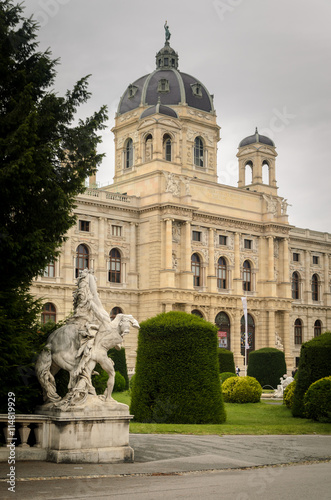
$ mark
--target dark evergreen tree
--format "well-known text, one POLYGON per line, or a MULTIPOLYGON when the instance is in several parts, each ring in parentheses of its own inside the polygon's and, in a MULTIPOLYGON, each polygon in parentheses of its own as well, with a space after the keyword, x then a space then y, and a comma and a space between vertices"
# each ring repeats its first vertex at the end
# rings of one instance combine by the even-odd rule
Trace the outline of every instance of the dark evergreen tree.
POLYGON ((74 124, 76 109, 88 99, 87 77, 82 78, 63 98, 50 88, 54 83, 58 61, 52 59, 49 51, 39 53, 37 40, 37 24, 31 19, 24 18, 22 6, 14 4, 11 0, 0 0, 0 281, 0 362, 2 378, 1 393, 20 391, 24 397, 24 385, 18 369, 22 365, 27 366, 35 355, 33 345, 38 336, 38 322, 40 303, 35 302, 28 292, 31 280, 41 272, 47 264, 56 258, 67 231, 76 220, 72 212, 76 195, 83 192, 85 178, 94 173, 103 156, 96 151, 101 140, 97 133, 101 129, 106 118, 106 107, 102 108, 91 117, 74 124))

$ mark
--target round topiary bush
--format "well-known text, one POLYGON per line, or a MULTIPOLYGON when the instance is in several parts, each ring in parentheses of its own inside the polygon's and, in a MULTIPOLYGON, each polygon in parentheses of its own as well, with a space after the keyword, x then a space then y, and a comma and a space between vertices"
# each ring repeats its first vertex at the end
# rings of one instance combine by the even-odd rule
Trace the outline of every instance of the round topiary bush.
POLYGON ((218 348, 219 369, 221 373, 226 372, 231 372, 235 375, 235 368, 233 352, 228 350, 224 348, 218 348))
POLYGON ((294 393, 296 382, 294 379, 285 389, 283 395, 283 404, 285 404, 288 408, 292 408, 293 402, 294 393))
POLYGON ((224 372, 220 374, 221 383, 222 383, 227 379, 231 377, 237 376, 232 372, 224 372))
POLYGON ((217 351, 217 328, 213 325, 195 315, 174 311, 162 314, 141 323, 139 332, 135 379, 133 387, 130 410, 137 422, 187 423, 223 423, 226 417, 220 384, 217 351))
POLYGON ((262 387, 267 386, 271 386, 275 389, 280 382, 280 379, 287 371, 284 353, 276 348, 264 348, 251 352, 249 355, 249 360, 247 372, 247 375, 256 378, 262 387))
POLYGON ((122 374, 118 371, 116 371, 115 374, 115 381, 114 385, 113 392, 123 392, 126 388, 126 381, 122 374))
POLYGON ((262 392, 262 388, 258 381, 254 378, 249 376, 241 377, 235 377, 237 376, 226 379, 222 386, 223 397, 225 402, 236 403, 255 403, 260 401, 261 396, 262 392))
POLYGON ((331 376, 325 377, 311 384, 304 396, 304 405, 305 417, 313 419, 322 422, 327 423, 331 423, 331 376))
POLYGON ((302 344, 301 349, 295 389, 292 410, 293 417, 305 417, 304 396, 306 392, 312 383, 320 379, 331 375, 331 332, 326 332, 322 335, 302 344))

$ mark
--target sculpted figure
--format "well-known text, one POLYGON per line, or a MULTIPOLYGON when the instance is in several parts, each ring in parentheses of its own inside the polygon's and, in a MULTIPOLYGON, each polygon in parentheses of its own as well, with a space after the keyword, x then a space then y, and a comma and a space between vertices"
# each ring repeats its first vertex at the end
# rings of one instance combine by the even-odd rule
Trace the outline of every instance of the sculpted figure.
POLYGON ((97 292, 96 280, 91 271, 86 269, 80 273, 77 288, 74 294, 74 314, 65 324, 50 335, 44 348, 37 360, 35 368, 38 379, 43 389, 45 403, 53 403, 65 410, 72 406, 84 403, 87 398, 88 394, 97 395, 91 381, 91 376, 98 372, 93 371, 97 362, 109 374, 106 390, 101 398, 107 401, 113 400, 111 396, 114 384, 115 371, 113 362, 107 355, 108 350, 114 347, 120 350, 125 335, 129 333, 131 325, 139 329, 139 323, 130 315, 120 314, 112 321, 102 305, 97 292), (69 372, 70 376, 67 395, 63 399, 56 393, 55 375, 62 368, 69 372))

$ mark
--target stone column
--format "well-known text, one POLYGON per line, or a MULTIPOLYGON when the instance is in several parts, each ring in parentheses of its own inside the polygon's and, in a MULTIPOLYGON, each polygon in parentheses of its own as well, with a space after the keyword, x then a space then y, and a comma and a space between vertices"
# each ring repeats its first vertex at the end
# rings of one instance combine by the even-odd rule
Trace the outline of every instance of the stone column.
POLYGON ((166 219, 165 222, 165 255, 164 268, 167 269, 172 269, 172 219, 166 219))
POLYGON ((275 347, 275 313, 273 310, 269 310, 268 313, 268 347, 275 347))
POLYGON ((273 281, 274 279, 274 239, 272 236, 268 236, 268 279, 269 281, 273 281))
POLYGON ((94 265, 96 271, 99 287, 106 287, 107 277, 107 269, 105 255, 105 219, 102 217, 98 217, 98 253, 96 257, 94 265))
POLYGON ((331 301, 330 302, 331 293, 330 295, 329 275, 329 254, 325 252, 324 257, 324 304, 325 306, 329 306, 331 301))
POLYGON ((235 294, 242 295, 242 285, 240 269, 240 233, 236 232, 234 236, 234 268, 233 289, 235 294))
POLYGON ((209 253, 208 272, 207 281, 208 291, 214 293, 218 292, 217 291, 217 279, 215 275, 215 260, 214 237, 214 230, 213 228, 209 228, 208 247, 209 253))
POLYGON ((290 372, 292 367, 294 366, 294 362, 293 358, 291 354, 290 344, 290 336, 295 333, 290 331, 290 315, 289 311, 283 311, 283 330, 282 334, 284 349, 285 359, 287 366, 288 371, 290 372))
POLYGON ((162 240, 163 244, 163 268, 160 272, 160 287, 174 287, 175 283, 175 271, 172 266, 172 219, 166 219, 162 221, 163 227, 162 233, 163 232, 164 236, 162 240))
POLYGON ((181 287, 185 289, 193 289, 193 280, 192 276, 193 276, 191 268, 191 223, 188 221, 186 221, 185 224, 184 238, 181 238, 181 259, 182 263, 181 268, 181 287))
POLYGON ((312 302, 311 282, 310 261, 310 251, 306 249, 305 254, 305 270, 306 274, 305 279, 305 283, 304 298, 305 302, 311 304, 312 302))

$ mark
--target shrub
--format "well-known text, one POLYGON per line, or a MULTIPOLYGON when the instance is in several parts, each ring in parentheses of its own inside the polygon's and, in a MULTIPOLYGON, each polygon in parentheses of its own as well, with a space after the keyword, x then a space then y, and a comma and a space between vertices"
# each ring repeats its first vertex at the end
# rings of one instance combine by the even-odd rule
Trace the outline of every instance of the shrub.
POLYGON ((133 375, 132 376, 129 382, 129 389, 131 395, 133 388, 135 381, 136 374, 135 376, 135 374, 133 375))
POLYGON ((288 408, 292 408, 293 402, 294 393, 296 382, 294 379, 285 389, 283 395, 283 404, 285 404, 288 408))
POLYGON ((125 379, 122 374, 118 371, 116 371, 115 374, 115 380, 113 392, 123 392, 126 388, 126 383, 125 379))
POLYGON ((293 416, 298 417, 305 417, 304 396, 306 392, 312 383, 320 379, 331 375, 331 332, 326 332, 322 335, 302 344, 300 353, 299 368, 297 376, 292 409, 293 416))
POLYGON ((223 348, 218 348, 219 369, 221 373, 226 372, 230 372, 234 374, 235 372, 235 366, 234 361, 233 352, 223 348))
POLYGON ((322 422, 327 423, 331 423, 331 376, 325 377, 311 384, 304 396, 304 407, 305 417, 313 419, 322 422))
POLYGON ((262 387, 269 385, 275 389, 280 382, 280 378, 287 372, 284 353, 276 348, 264 348, 251 352, 249 355, 249 360, 247 372, 247 375, 256 378, 262 387))
POLYGON ((237 376, 232 372, 224 372, 220 374, 221 383, 222 383, 227 379, 231 377, 237 376))
POLYGON ((123 377, 124 377, 126 385, 125 384, 125 389, 129 389, 129 379, 127 371, 127 366, 126 359, 125 350, 126 349, 122 348, 119 350, 115 349, 117 348, 113 348, 108 351, 108 356, 114 361, 114 365, 115 371, 116 371, 120 372, 123 377))
POLYGON ((174 311, 161 314, 141 323, 139 332, 135 379, 132 390, 132 396, 130 410, 137 422, 189 423, 222 423, 226 418, 220 383, 217 353, 217 328, 213 325, 195 315, 174 311))
POLYGON ((236 403, 252 403, 259 402, 262 392, 262 388, 258 381, 254 378, 249 376, 241 377, 236 377, 236 376, 227 379, 222 385, 222 389, 224 400, 225 402, 236 403))

